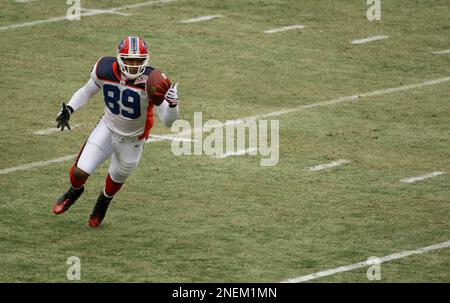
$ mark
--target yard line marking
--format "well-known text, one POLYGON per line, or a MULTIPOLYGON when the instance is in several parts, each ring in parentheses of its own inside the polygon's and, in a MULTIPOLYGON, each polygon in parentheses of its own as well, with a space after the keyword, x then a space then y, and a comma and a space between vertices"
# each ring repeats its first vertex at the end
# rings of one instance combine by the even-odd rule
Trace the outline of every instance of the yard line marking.
POLYGON ((199 140, 196 140, 188 138, 180 138, 175 136, 163 135, 150 135, 146 142, 146 143, 162 141, 167 140, 185 142, 196 142, 199 140))
POLYGON ((446 50, 438 51, 433 51, 432 54, 439 55, 446 54, 450 54, 450 49, 446 50))
MULTIPOLYGON (((339 267, 322 271, 307 275, 289 279, 281 282, 282 283, 297 283, 304 282, 323 277, 332 275, 343 272, 349 271, 360 268, 373 265, 373 260, 369 260, 353 264, 339 267)), ((405 251, 399 252, 389 255, 383 257, 379 259, 380 264, 384 262, 388 262, 413 255, 420 254, 437 250, 450 247, 450 241, 444 242, 425 247, 410 251, 405 251)))
POLYGON ((379 35, 377 36, 373 36, 363 39, 356 39, 351 41, 352 44, 363 44, 374 41, 386 39, 390 36, 379 35))
MULTIPOLYGON (((114 13, 121 10, 137 8, 150 5, 158 4, 162 4, 172 2, 177 0, 155 0, 133 4, 107 9, 101 10, 103 9, 91 9, 92 11, 79 14, 82 17, 93 16, 103 14, 109 14, 114 13)), ((0 31, 18 28, 37 25, 46 23, 57 22, 67 20, 67 16, 61 16, 59 17, 52 17, 48 19, 39 20, 17 24, 13 24, 5 26, 0 27, 0 31)))
POLYGON ((180 23, 191 23, 205 21, 214 19, 223 17, 223 15, 211 15, 207 16, 203 16, 189 19, 181 20, 180 23))
POLYGON ((264 33, 276 33, 285 31, 289 30, 298 29, 302 29, 306 27, 303 25, 293 25, 291 26, 286 26, 278 28, 268 29, 270 30, 265 30, 264 33))
POLYGON ((219 159, 223 159, 232 156, 239 156, 248 154, 249 155, 255 152, 259 149, 255 148, 247 148, 247 149, 235 151, 236 152, 227 152, 223 154, 219 155, 211 156, 213 158, 219 159))
POLYGON ((16 3, 26 3, 36 1, 34 0, 15 0, 16 3))
POLYGON ((437 176, 445 174, 445 172, 442 172, 436 171, 427 174, 415 177, 405 178, 406 179, 401 179, 400 182, 407 183, 414 183, 414 182, 423 180, 437 176))
POLYGON ((155 137, 155 135, 150 135, 146 141, 145 143, 157 142, 169 140, 172 140, 168 138, 170 138, 170 135, 166 135, 163 137, 155 137))
POLYGON ((32 169, 34 168, 46 166, 53 163, 65 162, 74 158, 78 155, 76 154, 72 155, 70 155, 58 158, 45 161, 42 161, 34 162, 18 166, 4 169, 0 169, 0 175, 12 173, 13 172, 32 169))
MULTIPOLYGON (((185 137, 189 136, 193 133, 200 132, 204 129, 201 126, 200 128, 190 129, 178 133, 165 135, 165 136, 174 138, 185 137)), ((238 125, 246 122, 239 118, 235 120, 229 120, 225 122, 221 122, 213 124, 208 125, 213 128, 218 127, 225 127, 228 125, 238 125)), ((244 119, 249 119, 247 118, 246 118, 244 119)))
POLYGON ((260 119, 283 115, 296 112, 302 111, 308 109, 325 106, 332 105, 336 105, 347 102, 352 101, 360 101, 365 98, 374 96, 378 96, 397 92, 401 92, 409 90, 438 84, 448 82, 450 82, 450 77, 444 77, 446 78, 441 78, 427 81, 420 83, 392 88, 377 90, 370 92, 354 95, 341 97, 334 99, 305 105, 301 105, 297 107, 282 110, 254 116, 241 119, 246 120, 260 119))
POLYGON ((116 11, 125 9, 138 8, 155 4, 163 4, 173 2, 177 0, 154 0, 152 1, 148 1, 134 4, 124 5, 126 6, 117 7, 109 9, 107 10, 111 10, 116 11))
POLYGON ((130 16, 133 14, 117 12, 109 10, 95 9, 80 8, 82 9, 80 10, 88 13, 95 12, 109 14, 114 14, 124 16, 130 16))
MULTIPOLYGON (((13 29, 23 27, 32 26, 45 23, 57 22, 65 20, 67 20, 67 18, 66 16, 63 16, 59 17, 53 17, 48 19, 42 20, 37 20, 35 21, 22 23, 9 25, 0 27, 0 31, 11 29, 13 29)), ((79 15, 83 16, 86 14, 81 14, 79 15)))
MULTIPOLYGON (((297 112, 304 110, 318 107, 331 105, 335 105, 351 101, 359 101, 364 98, 369 97, 404 91, 438 84, 448 82, 450 81, 450 77, 444 77, 415 84, 402 86, 398 87, 372 91, 372 92, 363 93, 358 95, 347 96, 334 99, 328 101, 324 101, 296 107, 288 109, 273 112, 247 117, 218 124, 223 126, 230 125, 234 125, 238 124, 243 123, 248 120, 255 120, 297 112)), ((191 133, 190 131, 185 131, 175 134, 171 133, 166 135, 167 136, 179 137, 191 133)), ((1 171, 12 169, 15 167, 3 169, 1 171)), ((166 139, 162 139, 158 140, 155 140, 155 142, 159 141, 163 141, 166 139)), ((194 132, 200 130, 194 129, 194 132)), ((12 172, 16 170, 10 171, 12 172)))
MULTIPOLYGON (((38 135, 47 135, 59 132, 63 132, 59 129, 61 128, 47 128, 49 129, 45 129, 34 131, 33 134, 38 135)), ((76 128, 82 125, 83 124, 76 124, 71 126, 72 129, 76 128)))
POLYGON ((317 165, 309 168, 309 171, 313 172, 314 171, 318 171, 335 167, 341 165, 345 164, 350 163, 350 161, 345 159, 341 159, 341 160, 334 161, 329 163, 317 165))

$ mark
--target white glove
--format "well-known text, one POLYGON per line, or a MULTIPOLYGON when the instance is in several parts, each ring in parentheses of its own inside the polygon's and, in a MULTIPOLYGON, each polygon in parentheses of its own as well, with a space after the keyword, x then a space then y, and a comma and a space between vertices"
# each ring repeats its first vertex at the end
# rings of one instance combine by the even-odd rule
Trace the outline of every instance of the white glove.
POLYGON ((178 82, 176 83, 171 85, 170 89, 168 90, 165 96, 165 100, 169 103, 169 107, 174 107, 178 105, 179 99, 177 94, 177 90, 178 82))

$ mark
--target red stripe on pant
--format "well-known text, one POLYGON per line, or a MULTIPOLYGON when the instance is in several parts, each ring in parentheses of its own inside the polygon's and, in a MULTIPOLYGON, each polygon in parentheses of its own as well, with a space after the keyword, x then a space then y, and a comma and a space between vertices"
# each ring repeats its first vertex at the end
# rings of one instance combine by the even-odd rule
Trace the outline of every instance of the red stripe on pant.
POLYGON ((112 180, 109 174, 108 174, 105 181, 105 193, 107 196, 112 197, 120 190, 123 184, 124 183, 118 183, 112 180))

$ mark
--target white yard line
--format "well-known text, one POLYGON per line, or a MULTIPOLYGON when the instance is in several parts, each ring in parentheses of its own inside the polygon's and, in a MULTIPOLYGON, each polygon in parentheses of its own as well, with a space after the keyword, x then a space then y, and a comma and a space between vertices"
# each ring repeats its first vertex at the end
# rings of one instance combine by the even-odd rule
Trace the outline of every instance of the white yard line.
POLYGON ((302 29, 306 27, 303 25, 292 25, 290 26, 286 26, 278 28, 268 29, 270 30, 265 30, 264 33, 268 33, 270 34, 272 33, 276 33, 291 30, 298 29, 302 29))
POLYGON ((317 166, 310 167, 309 170, 313 172, 331 168, 345 164, 350 163, 350 161, 348 160, 342 159, 340 160, 334 161, 329 163, 317 165, 317 166))
MULTIPOLYGON (((368 260, 353 264, 343 266, 314 273, 307 275, 289 279, 281 282, 282 283, 297 283, 304 282, 320 278, 322 277, 334 275, 338 273, 350 271, 356 269, 365 267, 373 265, 373 261, 368 260)), ((410 251, 403 251, 382 257, 379 261, 380 263, 387 262, 407 257, 413 255, 415 255, 433 251, 450 247, 450 241, 444 242, 425 247, 410 251)))
POLYGON ((203 16, 189 19, 181 20, 180 23, 192 23, 197 22, 206 21, 223 17, 222 15, 211 15, 207 16, 203 16))
MULTIPOLYGON (((49 129, 45 129, 34 131, 33 134, 38 135, 47 135, 60 132, 61 133, 63 132, 58 128, 47 128, 49 129)), ((72 125, 71 128, 74 129, 82 125, 83 124, 75 124, 77 125, 72 125)))
POLYGON ((148 143, 164 141, 170 140, 172 139, 168 139, 169 135, 165 136, 163 137, 165 138, 155 137, 153 136, 155 135, 150 135, 145 143, 148 144, 148 143))
POLYGON ((363 39, 356 39, 350 42, 353 44, 363 44, 374 41, 386 39, 390 36, 379 35, 377 36, 373 36, 363 39))
POLYGON ((441 175, 445 174, 445 172, 442 172, 436 171, 427 174, 415 177, 405 178, 406 179, 401 179, 400 182, 407 183, 412 183, 430 178, 441 175))
POLYGON ((450 54, 450 49, 446 50, 438 51, 433 51, 432 54, 439 55, 446 54, 450 54))
POLYGON ((93 9, 81 8, 81 11, 88 13, 93 13, 93 12, 97 13, 108 14, 114 14, 124 16, 131 16, 132 14, 127 13, 123 13, 109 10, 93 9))
POLYGON ((150 1, 142 2, 134 4, 127 5, 119 7, 117 7, 109 9, 107 10, 119 11, 117 10, 129 9, 138 8, 151 5, 158 4, 163 4, 177 1, 175 0, 153 0, 155 1, 150 1))
POLYGON ((393 93, 406 91, 423 87, 435 85, 441 83, 450 82, 450 77, 444 77, 446 78, 441 78, 427 81, 420 83, 392 88, 377 90, 370 92, 347 96, 342 97, 326 101, 319 102, 281 110, 259 115, 254 116, 250 117, 242 118, 243 121, 255 119, 257 120, 292 113, 302 111, 308 109, 332 105, 337 105, 342 103, 346 103, 352 101, 357 102, 363 100, 364 98, 388 94, 393 93))
POLYGON ((13 2, 20 3, 24 3, 33 2, 36 0, 16 0, 13 2))
POLYGON ((70 155, 58 158, 45 161, 42 161, 34 162, 18 166, 4 169, 0 169, 0 175, 7 174, 18 171, 27 170, 39 167, 47 166, 53 163, 65 162, 69 160, 71 160, 77 156, 77 154, 73 155, 70 155))
MULTIPOLYGON (((160 1, 153 0, 155 1, 150 1, 133 4, 117 7, 106 9, 89 9, 92 11, 79 14, 82 17, 93 16, 103 14, 110 14, 115 13, 121 10, 137 8, 151 5, 167 3, 172 2, 177 0, 158 0, 160 1)), ((0 27, 0 31, 18 28, 31 26, 48 23, 57 22, 61 21, 68 20, 66 14, 65 16, 55 17, 50 18, 42 20, 39 20, 28 22, 8 25, 0 27)))
MULTIPOLYGON (((375 96, 405 91, 409 90, 448 82, 450 81, 450 77, 446 77, 437 79, 430 80, 420 83, 392 88, 377 90, 371 92, 363 93, 356 95, 347 96, 325 101, 310 104, 268 113, 242 118, 235 121, 220 123, 219 125, 225 126, 229 124, 237 124, 242 123, 248 120, 255 120, 278 116, 301 111, 308 109, 325 106, 331 105, 335 105, 347 102, 354 101, 360 101, 365 98, 375 96)), ((191 133, 189 132, 181 132, 177 134, 169 134, 163 136, 179 137, 191 133)), ((3 169, 0 171, 13 170, 10 172, 16 171, 14 167, 10 168, 3 169)), ((162 141, 166 139, 161 139, 157 141, 162 141)))
MULTIPOLYGON (((59 17, 54 17, 47 19, 43 20, 39 20, 28 22, 16 24, 9 25, 0 27, 0 31, 18 28, 32 26, 46 23, 57 22, 65 20, 67 20, 67 18, 66 16, 63 16, 59 17)), ((84 16, 84 14, 81 14, 81 16, 84 16)))
POLYGON ((247 148, 247 149, 235 151, 236 152, 228 152, 221 155, 217 155, 211 157, 213 158, 220 159, 223 159, 232 156, 237 156, 248 155, 253 152, 257 152, 258 149, 256 148, 247 148))
POLYGON ((173 141, 188 142, 194 142, 199 141, 188 138, 181 138, 176 136, 170 135, 150 135, 146 142, 146 143, 162 141, 167 140, 173 141))

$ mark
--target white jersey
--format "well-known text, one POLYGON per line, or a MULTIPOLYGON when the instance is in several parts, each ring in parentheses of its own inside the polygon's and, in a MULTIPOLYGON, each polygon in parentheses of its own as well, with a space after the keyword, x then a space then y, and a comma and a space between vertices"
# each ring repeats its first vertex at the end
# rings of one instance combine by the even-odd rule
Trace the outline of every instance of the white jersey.
POLYGON ((94 66, 91 72, 91 79, 81 88, 74 94, 68 104, 76 111, 86 104, 91 97, 101 90, 103 94, 103 99, 105 106, 105 114, 103 119, 110 130, 117 135, 124 137, 136 137, 140 140, 148 137, 154 121, 153 109, 155 108, 160 119, 166 127, 170 127, 174 121, 178 118, 179 112, 179 104, 175 107, 169 107, 166 101, 162 102, 159 106, 155 106, 149 100, 145 87, 148 76, 154 69, 151 67, 147 67, 143 74, 134 80, 130 80, 121 75, 116 58, 112 57, 102 57, 94 66))
POLYGON ((153 105, 148 103, 148 96, 145 88, 145 84, 148 76, 154 69, 148 66, 145 72, 135 80, 129 80, 120 74, 118 64, 116 58, 112 57, 102 57, 95 65, 91 73, 91 79, 102 89, 105 106, 105 120, 108 127, 113 132, 121 136, 132 137, 144 135, 146 126, 151 128, 153 124, 153 105))

